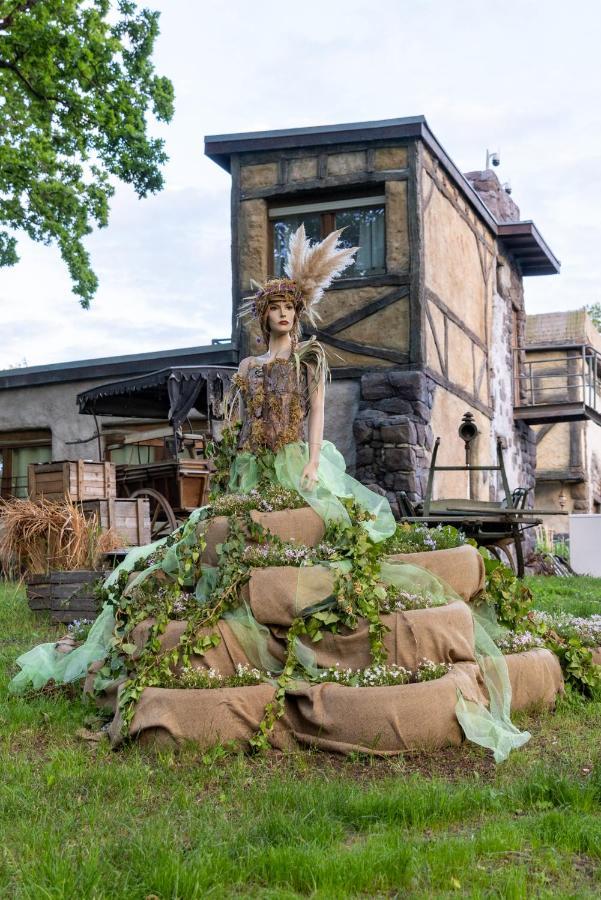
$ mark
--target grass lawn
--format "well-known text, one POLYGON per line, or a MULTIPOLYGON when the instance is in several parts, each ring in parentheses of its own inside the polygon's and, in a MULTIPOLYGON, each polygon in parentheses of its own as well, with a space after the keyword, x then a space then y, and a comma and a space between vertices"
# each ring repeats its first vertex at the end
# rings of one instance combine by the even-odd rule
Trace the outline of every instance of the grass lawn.
MULTIPOLYGON (((520 718, 519 724, 533 732, 530 743, 497 768, 488 753, 472 746, 390 760, 350 759, 303 751, 253 758, 216 751, 204 755, 190 747, 177 754, 142 751, 135 745, 117 752, 77 737, 78 728, 99 728, 95 712, 61 695, 24 700, 7 696, 6 685, 16 656, 35 643, 56 638, 57 630, 31 617, 19 587, 0 583, 0 834, 0 898, 126 898, 130 900, 250 897, 272 898, 427 897, 599 897, 601 893, 601 703, 568 696, 554 714, 544 712, 520 718)), ((601 581, 588 578, 529 578, 539 608, 584 613, 601 612, 601 581)))

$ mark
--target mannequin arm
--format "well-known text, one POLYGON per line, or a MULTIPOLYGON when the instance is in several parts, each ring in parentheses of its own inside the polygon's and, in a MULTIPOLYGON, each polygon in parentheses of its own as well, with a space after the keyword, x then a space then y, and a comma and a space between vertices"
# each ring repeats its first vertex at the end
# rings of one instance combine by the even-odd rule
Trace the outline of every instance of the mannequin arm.
POLYGON ((308 365, 309 394, 308 434, 309 456, 309 461, 303 470, 301 477, 301 485, 309 490, 313 489, 317 481, 317 473, 323 436, 324 424, 325 386, 323 378, 315 383, 315 371, 313 367, 308 365))

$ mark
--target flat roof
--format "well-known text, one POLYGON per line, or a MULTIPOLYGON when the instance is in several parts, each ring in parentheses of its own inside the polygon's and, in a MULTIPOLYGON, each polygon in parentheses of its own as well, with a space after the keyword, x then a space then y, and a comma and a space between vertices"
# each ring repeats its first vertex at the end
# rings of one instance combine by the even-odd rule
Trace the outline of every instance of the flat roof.
POLYGON ((557 274, 560 270, 560 263, 543 240, 532 222, 499 224, 478 193, 457 167, 430 129, 425 116, 419 115, 402 118, 242 133, 211 135, 205 136, 205 154, 228 172, 231 170, 231 156, 235 154, 312 147, 325 147, 338 144, 399 139, 421 139, 493 232, 516 258, 523 275, 546 274, 557 274), (521 234, 516 226, 527 226, 525 234, 521 234), (523 244, 517 241, 517 236, 528 239, 523 244))
POLYGON ((169 363, 176 366, 215 365, 237 365, 237 351, 232 342, 228 341, 193 347, 101 358, 80 360, 30 367, 17 368, 0 371, 0 390, 105 378, 149 373, 169 363))

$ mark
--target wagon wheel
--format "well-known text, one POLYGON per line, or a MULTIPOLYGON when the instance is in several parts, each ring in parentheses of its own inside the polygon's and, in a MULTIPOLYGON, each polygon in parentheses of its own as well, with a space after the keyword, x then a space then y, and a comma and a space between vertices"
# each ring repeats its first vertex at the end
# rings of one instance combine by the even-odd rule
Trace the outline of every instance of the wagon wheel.
POLYGON ((512 537, 507 538, 497 544, 489 545, 488 548, 498 561, 503 562, 500 551, 502 552, 507 564, 514 574, 519 578, 523 578, 525 573, 522 540, 522 536, 519 527, 515 526, 512 530, 512 537), (515 558, 509 549, 512 545, 515 550, 515 558))
POLYGON ((177 526, 177 521, 173 510, 170 504, 164 495, 152 488, 140 488, 130 495, 130 499, 141 498, 149 499, 151 526, 151 540, 155 541, 170 534, 177 526))

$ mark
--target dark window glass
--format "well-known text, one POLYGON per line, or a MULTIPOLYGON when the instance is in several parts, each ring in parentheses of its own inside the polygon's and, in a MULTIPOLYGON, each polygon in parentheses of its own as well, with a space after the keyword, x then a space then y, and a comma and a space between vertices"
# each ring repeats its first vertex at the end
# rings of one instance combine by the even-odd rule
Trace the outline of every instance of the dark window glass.
POLYGON ((335 217, 335 229, 345 228, 340 240, 347 246, 355 246, 359 248, 355 258, 354 265, 345 270, 344 277, 359 277, 376 274, 381 274, 385 272, 385 215, 383 206, 367 207, 337 211, 335 217))
POLYGON ((306 213, 306 214, 286 216, 273 222, 273 273, 275 277, 284 276, 284 267, 290 235, 304 222, 306 234, 311 241, 321 241, 321 213, 306 213))
POLYGON ((359 246, 354 265, 345 270, 344 277, 351 278, 385 273, 385 211, 384 206, 352 208, 330 212, 318 212, 284 216, 273 221, 273 273, 275 277, 284 276, 284 265, 289 240, 292 233, 304 222, 307 237, 312 241, 319 241, 334 229, 345 228, 341 240, 344 246, 359 246))

